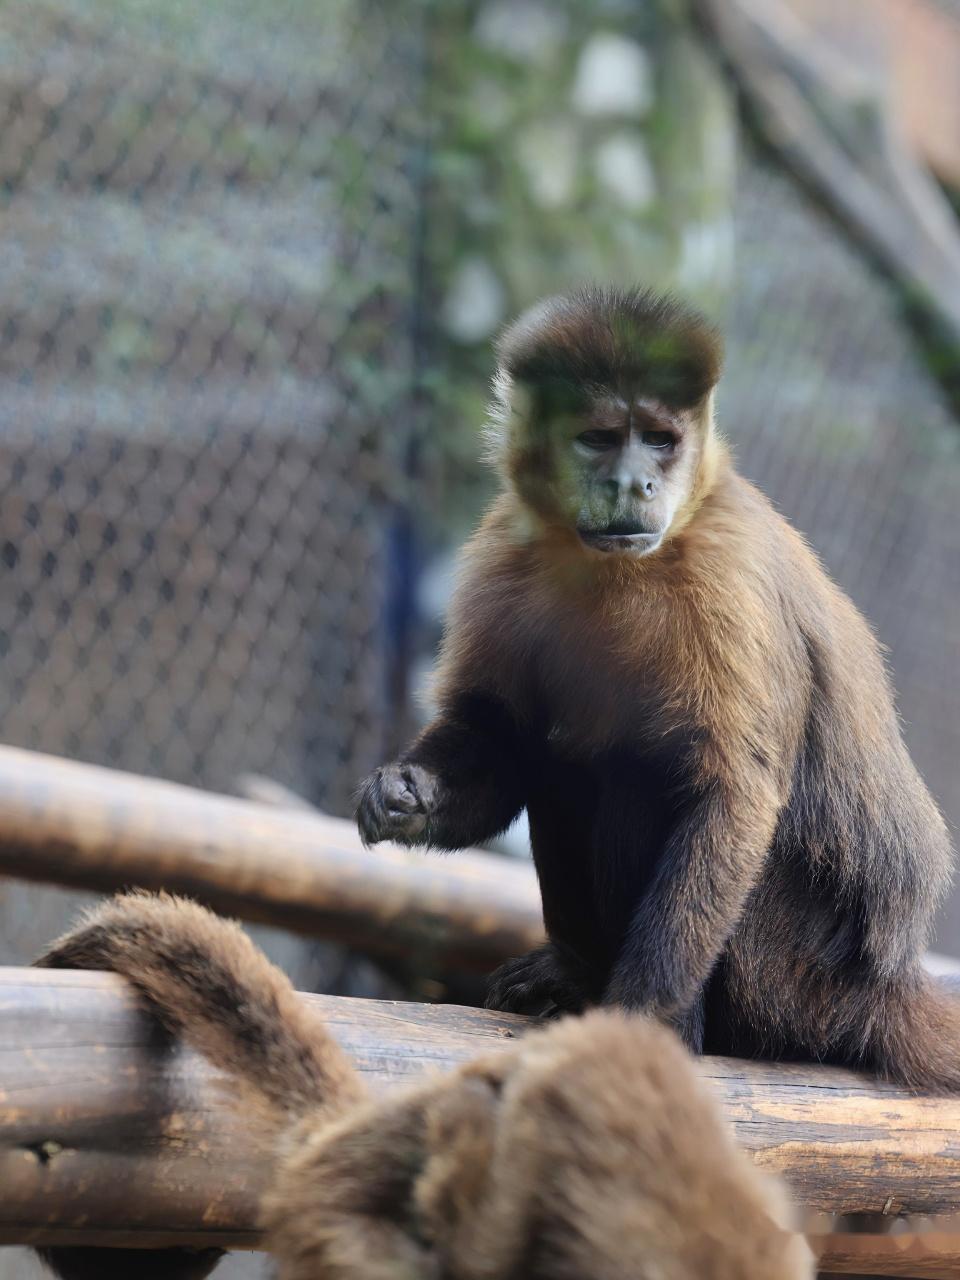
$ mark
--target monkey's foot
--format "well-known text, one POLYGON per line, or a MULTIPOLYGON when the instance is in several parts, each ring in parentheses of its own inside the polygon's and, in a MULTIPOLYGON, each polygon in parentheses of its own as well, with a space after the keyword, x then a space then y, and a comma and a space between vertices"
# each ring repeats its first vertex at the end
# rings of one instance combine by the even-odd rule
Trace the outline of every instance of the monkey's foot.
POLYGON ((588 973, 576 961, 561 954, 553 944, 549 943, 522 956, 507 961, 490 976, 485 1002, 485 1007, 506 1012, 543 1013, 549 1016, 579 1012, 596 1002, 596 994, 588 973))
POLYGON ((361 838, 366 846, 390 839, 402 843, 416 843, 422 837, 435 802, 438 785, 433 775, 417 765, 396 763, 378 768, 363 784, 359 795, 356 818, 361 838))

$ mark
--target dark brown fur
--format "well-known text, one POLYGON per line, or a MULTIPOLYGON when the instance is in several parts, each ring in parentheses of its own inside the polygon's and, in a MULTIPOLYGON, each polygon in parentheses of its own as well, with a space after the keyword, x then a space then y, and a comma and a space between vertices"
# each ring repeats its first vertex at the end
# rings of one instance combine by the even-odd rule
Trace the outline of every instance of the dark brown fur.
POLYGON ((719 378, 723 350, 718 332, 698 314, 675 299, 646 291, 607 291, 588 288, 572 296, 552 299, 541 304, 506 330, 496 345, 500 365, 514 380, 534 388, 567 386, 575 394, 586 386, 618 387, 625 383, 643 386, 647 394, 674 408, 690 408, 704 399, 719 378))
MULTIPOLYGON (((518 1046, 374 1102, 325 1027, 238 928, 182 900, 135 895, 108 902, 52 948, 43 964, 114 969, 132 979, 161 1019, 235 1077, 272 1123, 276 1138, 275 1172, 262 1215, 283 1280, 619 1280, 810 1280, 811 1258, 802 1238, 788 1231, 790 1212, 779 1187, 736 1149, 675 1037, 652 1022, 606 1011, 534 1032, 518 1046)), ((101 1276, 122 1274, 103 1250, 101 1276)), ((183 1276, 181 1256, 173 1256, 168 1276, 183 1276)), ((158 1269, 163 1254, 149 1254, 158 1269)))
POLYGON ((490 1002, 509 1009, 546 1003, 577 1009, 598 1001, 656 1014, 680 1027, 690 1044, 718 1051, 820 1059, 863 1065, 917 1089, 960 1089, 960 1008, 923 975, 921 957, 950 874, 951 854, 944 824, 904 747, 881 654, 865 621, 829 578, 805 542, 733 468, 712 423, 712 389, 720 357, 704 324, 651 296, 591 293, 536 309, 504 338, 495 417, 505 488, 465 552, 437 678, 438 716, 402 758, 367 780, 357 811, 364 836, 455 848, 489 839, 527 808, 550 944, 495 975, 490 1002), (666 493, 673 485, 678 506, 658 549, 639 558, 590 551, 570 522, 571 484, 557 501, 570 441, 546 416, 537 380, 555 382, 564 372, 583 387, 561 409, 585 405, 594 416, 638 405, 676 424, 677 442, 655 474, 666 493), (657 324, 666 324, 671 375, 688 368, 686 387, 652 408, 643 360, 657 324))

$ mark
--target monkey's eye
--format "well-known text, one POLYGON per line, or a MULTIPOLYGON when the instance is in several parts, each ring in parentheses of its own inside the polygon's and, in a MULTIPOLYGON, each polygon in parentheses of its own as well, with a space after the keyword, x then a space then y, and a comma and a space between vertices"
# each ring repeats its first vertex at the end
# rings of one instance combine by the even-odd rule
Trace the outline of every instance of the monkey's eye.
POLYGON ((621 442, 619 433, 613 430, 594 429, 581 433, 577 438, 578 442, 590 449, 598 451, 603 451, 618 448, 621 442))
POLYGON ((675 438, 673 434, 669 432, 659 431, 645 431, 642 435, 642 439, 644 444, 657 449, 665 449, 675 444, 675 438))

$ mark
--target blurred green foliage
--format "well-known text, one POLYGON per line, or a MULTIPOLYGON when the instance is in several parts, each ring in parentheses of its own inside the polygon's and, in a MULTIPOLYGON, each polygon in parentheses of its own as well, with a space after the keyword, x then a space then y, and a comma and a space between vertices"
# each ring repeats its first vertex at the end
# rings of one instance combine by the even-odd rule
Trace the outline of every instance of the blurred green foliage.
POLYGON ((677 288, 715 310, 729 280, 735 124, 728 93, 714 65, 692 37, 683 4, 557 1, 552 3, 450 0, 430 9, 427 94, 432 127, 429 160, 427 262, 434 336, 426 382, 444 432, 444 484, 452 519, 466 525, 475 513, 478 441, 492 365, 491 339, 501 324, 540 297, 592 281, 677 288))

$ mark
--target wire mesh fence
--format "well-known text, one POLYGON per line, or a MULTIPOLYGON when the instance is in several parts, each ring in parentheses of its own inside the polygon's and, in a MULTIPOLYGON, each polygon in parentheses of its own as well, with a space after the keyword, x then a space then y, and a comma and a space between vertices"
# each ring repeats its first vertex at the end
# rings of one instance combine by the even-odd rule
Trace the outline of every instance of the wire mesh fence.
MULTIPOLYGON (((402 721, 411 571, 407 512, 424 505, 423 479, 410 474, 424 221, 430 219, 420 175, 432 125, 422 107, 426 33, 444 8, 420 3, 223 0, 208 6, 124 0, 8 0, 0 24, 0 198, 6 279, 0 315, 0 740, 230 791, 243 773, 265 773, 333 811, 347 812, 354 782, 389 749, 402 721)), ((960 654, 960 559, 955 515, 960 437, 895 310, 892 295, 786 176, 745 155, 733 215, 737 262, 728 320, 730 354, 720 410, 743 467, 806 533, 889 646, 911 747, 951 819, 960 822, 960 707, 954 674, 960 654)), ((434 181, 455 182, 457 167, 434 155, 434 181)), ((61 922, 37 920, 37 942, 61 922)), ((442 451, 442 422, 430 435, 442 451)))
MULTIPOLYGON (((0 741, 230 792, 244 773, 265 774, 334 812, 348 812, 354 783, 392 748, 404 721, 412 579, 409 520, 428 498, 422 473, 412 473, 426 206, 421 174, 432 125, 423 107, 429 27, 443 6, 382 0, 222 0, 206 5, 150 0, 7 0, 0 15, 0 207, 5 279, 0 315, 0 741)), ((960 531, 960 436, 884 289, 849 245, 783 175, 745 156, 733 217, 738 261, 727 322, 730 355, 720 412, 743 468, 805 532, 889 646, 913 754, 955 824, 960 824, 960 531)), ((81 894, 0 884, 0 962, 26 962, 78 909, 81 894)), ((381 975, 351 957, 258 930, 258 938, 301 986, 363 994, 393 994, 381 975)), ((544 32, 567 18, 526 3, 527 29, 544 32)), ((36 1275, 33 1263, 0 1250, 0 1275, 36 1275)), ((259 1263, 232 1261, 222 1274, 259 1274, 259 1263)), ((943 930, 947 944, 960 938, 960 905, 943 930)), ((442 422, 430 434, 442 451, 442 422)))
MULTIPOLYGON (((806 535, 841 585, 864 612, 887 649, 908 744, 918 766, 956 830, 960 830, 960 687, 956 674, 960 668, 960 431, 897 308, 895 297, 830 220, 783 173, 748 153, 743 157, 735 215, 737 271, 727 319, 729 356, 719 407, 723 428, 734 444, 740 466, 806 535)), ((960 904, 955 897, 941 931, 941 942, 955 950, 960 942, 960 904)))
POLYGON ((387 718, 392 487, 402 467, 410 354, 411 249, 416 213, 411 161, 418 57, 413 34, 374 4, 284 5, 220 4, 204 18, 187 7, 126 4, 118 26, 116 5, 28 2, 5 5, 0 70, 0 169, 6 281, 0 320, 0 734, 2 740, 226 790, 246 771, 264 772, 337 810, 358 776, 380 752, 387 718), (385 404, 390 408, 390 438, 377 433, 385 404))

